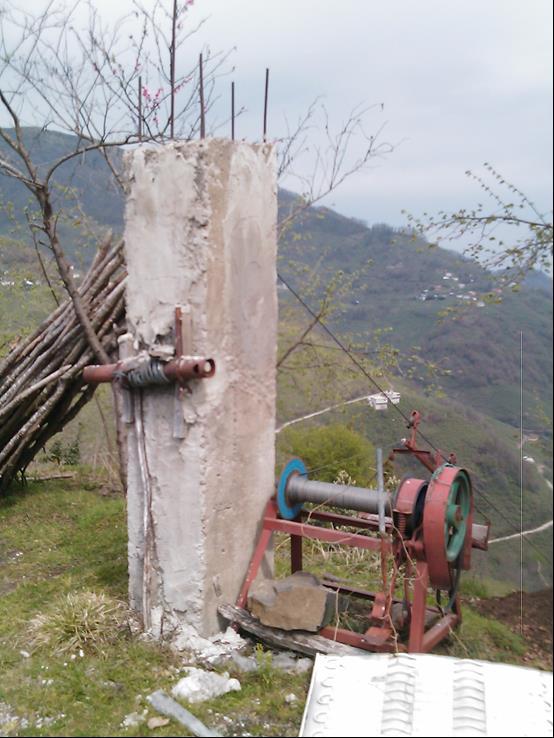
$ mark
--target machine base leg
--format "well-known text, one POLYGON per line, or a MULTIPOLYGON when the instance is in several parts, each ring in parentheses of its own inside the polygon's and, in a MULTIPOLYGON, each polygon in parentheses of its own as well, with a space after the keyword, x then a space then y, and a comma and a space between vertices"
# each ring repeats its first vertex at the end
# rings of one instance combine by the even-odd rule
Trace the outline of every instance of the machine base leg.
POLYGON ((412 653, 422 652, 423 648, 423 640, 425 625, 426 604, 427 592, 429 584, 429 578, 428 567, 426 563, 422 561, 417 561, 416 568, 416 573, 413 591, 413 601, 411 611, 411 615, 409 641, 408 651, 412 653))
POLYGON ((245 608, 249 590, 258 573, 262 561, 272 536, 272 531, 264 528, 261 534, 253 556, 249 566, 247 574, 236 603, 239 608, 245 608))

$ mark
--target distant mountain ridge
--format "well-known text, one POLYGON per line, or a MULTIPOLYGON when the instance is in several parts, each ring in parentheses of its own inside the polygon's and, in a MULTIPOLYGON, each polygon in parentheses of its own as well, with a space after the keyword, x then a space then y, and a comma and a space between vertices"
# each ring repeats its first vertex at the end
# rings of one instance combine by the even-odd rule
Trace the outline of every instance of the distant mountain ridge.
MULTIPOLYGON (((280 270, 295 279, 287 264, 294 261, 312 268, 316 264, 323 283, 339 269, 353 274, 353 288, 344 310, 334 321, 335 328, 364 341, 371 330, 391 327, 387 340, 402 352, 410 352, 415 345, 423 357, 452 372, 439 380, 453 397, 476 407, 503 421, 517 425, 519 414, 519 342, 523 331, 525 354, 524 404, 526 411, 526 425, 548 436, 552 417, 552 280, 541 274, 530 274, 520 294, 507 295, 502 305, 477 306, 480 293, 496 288, 490 274, 476 264, 452 252, 429 246, 383 224, 369 226, 341 215, 326 207, 312 207, 304 210, 284 234, 279 245, 280 270), (469 309, 461 312, 455 320, 439 321, 439 313, 446 307, 466 303, 469 309), (365 271, 364 266, 370 258, 373 267, 365 271)), ((95 222, 120 233, 123 226, 123 195, 112 180, 107 163, 100 152, 92 151, 74 158, 62 165, 56 173, 57 197, 69 206, 74 204, 67 188, 75 191, 85 214, 95 222)), ((36 129, 25 129, 25 138, 35 161, 43 168, 75 149, 77 138, 68 135, 36 129)), ((24 222, 23 212, 29 200, 29 192, 23 185, 6 176, 0 176, 0 197, 3 204, 13 203, 12 212, 19 223, 24 222)), ((297 195, 281 189, 279 196, 280 216, 286 215, 299 204, 297 195)), ((69 230, 65 230, 67 252, 76 258, 79 244, 69 230)), ((12 224, 5 214, 0 213, 0 233, 8 234, 12 224)), ((5 143, 0 143, 2 156, 10 155, 5 143)), ((120 161, 121 152, 115 150, 110 154, 120 161)))
MULTIPOLYGON (((123 225, 123 201, 120 189, 113 181, 108 164, 100 151, 91 151, 79 155, 60 166, 54 176, 54 190, 57 201, 73 206, 73 198, 63 193, 64 188, 71 188, 76 190, 85 211, 91 218, 117 231, 121 230, 123 225)), ((63 156, 75 151, 78 140, 75 136, 34 128, 25 128, 23 137, 32 159, 42 173, 63 156)), ((15 211, 22 213, 25 207, 34 206, 31 194, 24 185, 11 178, 0 175, 0 203, 12 203, 15 211)), ((0 139, 0 152, 3 157, 14 162, 21 170, 21 165, 5 142, 0 139)), ((12 224, 0 210, 0 232, 4 231, 12 224)), ((118 162, 121 158, 121 153, 116 149, 110 149, 110 154, 118 162)))
MULTIPOLYGON (((419 354, 452 374, 439 376, 439 381, 450 395, 516 427, 519 423, 520 393, 520 337, 523 332, 524 358, 524 410, 528 427, 539 426, 546 437, 551 437, 552 403, 552 280, 542 274, 530 274, 520 292, 503 295, 501 304, 485 304, 481 295, 491 292, 496 297, 497 284, 491 274, 475 263, 451 251, 430 247, 424 242, 383 224, 367 227, 358 221, 346 218, 327 208, 311 208, 304 211, 291 230, 285 233, 280 246, 280 268, 286 272, 288 263, 297 260, 310 267, 317 263, 324 282, 340 269, 355 275, 351 295, 342 314, 334 320, 336 327, 363 342, 369 331, 391 327, 387 340, 405 354, 417 347, 419 354), (456 308, 454 317, 441 319, 440 314, 448 307, 456 308), (369 258, 373 262, 370 269, 363 268, 369 258)), ((287 192, 281 199, 281 211, 290 209, 294 196, 287 192)))

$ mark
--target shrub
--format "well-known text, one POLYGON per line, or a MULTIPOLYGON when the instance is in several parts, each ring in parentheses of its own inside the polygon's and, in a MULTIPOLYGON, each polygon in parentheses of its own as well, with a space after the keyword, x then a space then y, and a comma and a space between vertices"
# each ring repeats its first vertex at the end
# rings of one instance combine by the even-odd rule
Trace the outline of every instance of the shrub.
POLYGON ((281 435, 279 442, 283 453, 289 456, 299 456, 309 469, 315 470, 309 477, 333 483, 342 474, 346 473, 355 485, 364 486, 374 482, 375 466, 375 451, 371 442, 358 433, 341 424, 330 425, 305 429, 286 429, 281 435))
POLYGON ((55 602, 51 608, 32 619, 29 624, 29 643, 32 649, 47 647, 58 653, 76 652, 80 649, 94 651, 98 651, 118 638, 127 625, 126 609, 122 603, 105 595, 87 591, 67 595, 55 602))
POLYGON ((81 460, 80 447, 80 443, 78 437, 75 440, 67 444, 63 444, 61 440, 57 440, 52 443, 46 454, 47 460, 55 463, 61 466, 62 464, 70 466, 74 466, 79 464, 81 460))

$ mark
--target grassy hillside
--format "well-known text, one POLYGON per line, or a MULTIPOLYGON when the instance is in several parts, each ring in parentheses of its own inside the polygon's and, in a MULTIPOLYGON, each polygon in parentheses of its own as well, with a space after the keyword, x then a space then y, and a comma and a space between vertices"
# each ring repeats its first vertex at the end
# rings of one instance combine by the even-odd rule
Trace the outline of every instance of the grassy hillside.
MULTIPOLYGON (((0 686, 0 734, 5 735, 63 736, 72 735, 180 736, 190 734, 175 721, 158 727, 148 727, 146 720, 156 715, 144 698, 157 688, 169 691, 182 675, 181 667, 194 662, 187 652, 178 654, 138 637, 125 604, 127 593, 125 514, 124 498, 101 494, 95 483, 51 483, 31 484, 26 491, 0 500, 0 593, 0 659, 3 677, 0 686), (145 722, 132 728, 123 724, 126 714, 141 713, 145 722), (91 620, 92 605, 100 598, 109 614, 91 620)), ((297 736, 311 674, 289 674, 272 667, 272 653, 257 648, 258 671, 244 674, 229 662, 214 668, 228 671, 241 682, 241 690, 200 704, 184 705, 209 726, 224 735, 297 736), (291 693, 297 698, 293 701, 284 699, 291 693)), ((457 657, 476 658, 549 668, 549 655, 533 646, 514 629, 477 610, 478 599, 487 596, 486 587, 467 581, 463 624, 452 638, 440 645, 439 651, 457 657)))
MULTIPOLYGON (((110 735, 191 735, 175 721, 154 730, 143 724, 129 728, 122 723, 126 715, 137 712, 151 718, 158 714, 146 703, 146 696, 159 688, 169 691, 182 675, 180 668, 195 661, 186 653, 179 654, 133 635, 127 623, 134 624, 125 604, 127 597, 127 553, 125 507, 123 497, 104 496, 89 483, 86 491, 81 484, 64 483, 63 487, 54 483, 33 485, 24 493, 0 501, 0 561, 3 567, 0 582, 0 656, 3 677, 0 687, 0 735, 110 735), (105 608, 119 609, 120 618, 87 619, 83 609, 70 604, 77 595, 85 602, 94 603, 94 597, 103 597, 105 608), (53 630, 53 622, 67 623, 57 642, 41 643, 32 621, 40 613, 46 620, 46 632, 53 630), (70 648, 69 638, 77 633, 81 644, 70 648)), ((297 735, 310 674, 295 675, 281 672, 271 667, 271 655, 261 653, 262 668, 257 672, 245 675, 230 664, 215 669, 231 671, 240 681, 242 690, 188 708, 207 724, 226 734, 237 735, 247 731, 252 735, 297 735), (284 697, 293 691, 298 700, 288 704, 284 697)))

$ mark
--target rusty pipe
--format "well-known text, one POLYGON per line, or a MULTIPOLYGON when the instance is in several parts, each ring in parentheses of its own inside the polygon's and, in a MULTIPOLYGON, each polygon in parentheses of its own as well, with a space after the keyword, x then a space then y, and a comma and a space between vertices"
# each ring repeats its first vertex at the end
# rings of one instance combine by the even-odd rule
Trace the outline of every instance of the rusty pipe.
POLYGON ((110 382, 112 381, 116 372, 121 370, 122 362, 115 363, 117 364, 89 365, 84 367, 83 372, 83 381, 87 384, 94 384, 110 382))
POLYGON ((188 380, 210 378, 215 374, 216 365, 214 360, 210 358, 181 356, 166 363, 160 362, 154 359, 135 367, 126 362, 122 361, 112 364, 86 366, 83 371, 83 379, 86 384, 93 384, 110 382, 119 379, 131 386, 142 386, 148 384, 158 384, 172 381, 182 383, 188 380), (140 377, 141 369, 148 375, 158 374, 159 380, 149 378, 144 379, 140 377))
POLYGON ((182 356, 177 359, 171 361, 164 365, 164 372, 168 379, 180 382, 192 379, 211 378, 215 372, 215 362, 212 358, 190 357, 186 357, 182 356))

